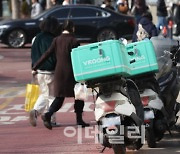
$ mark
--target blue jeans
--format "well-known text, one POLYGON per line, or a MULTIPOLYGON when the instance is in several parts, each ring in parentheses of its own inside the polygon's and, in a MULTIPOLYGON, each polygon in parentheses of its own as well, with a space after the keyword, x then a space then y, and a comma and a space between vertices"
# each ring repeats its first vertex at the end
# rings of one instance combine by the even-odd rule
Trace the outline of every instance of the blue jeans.
POLYGON ((158 22, 156 26, 158 30, 159 31, 162 25, 162 27, 163 27, 168 25, 166 17, 158 16, 158 22))

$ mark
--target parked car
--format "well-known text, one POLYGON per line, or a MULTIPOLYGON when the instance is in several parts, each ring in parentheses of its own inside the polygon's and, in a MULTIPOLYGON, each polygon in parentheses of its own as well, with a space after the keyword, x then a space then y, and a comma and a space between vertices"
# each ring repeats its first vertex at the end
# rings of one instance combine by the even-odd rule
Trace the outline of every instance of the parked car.
POLYGON ((102 8, 97 6, 91 5, 69 5, 67 6, 57 6, 45 11, 39 15, 34 18, 30 19, 10 20, 6 20, 0 21, 0 41, 5 44, 11 47, 16 48, 22 47, 26 44, 31 42, 32 38, 40 31, 39 24, 41 21, 49 16, 53 16, 56 17, 61 25, 65 20, 69 19, 74 22, 76 27, 75 34, 77 38, 80 42, 92 42, 101 41, 109 39, 117 39, 121 37, 127 38, 131 38, 134 30, 134 17, 117 13, 117 12, 102 8))

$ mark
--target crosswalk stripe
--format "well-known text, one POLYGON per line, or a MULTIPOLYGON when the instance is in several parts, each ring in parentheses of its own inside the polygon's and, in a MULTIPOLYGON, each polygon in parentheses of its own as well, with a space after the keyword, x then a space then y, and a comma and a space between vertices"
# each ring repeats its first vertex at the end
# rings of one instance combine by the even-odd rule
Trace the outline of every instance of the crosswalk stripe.
POLYGON ((10 98, 6 99, 1 105, 0 103, 0 110, 4 109, 4 108, 10 104, 13 100, 15 98, 10 98))
POLYGON ((12 88, 4 89, 0 89, 0 98, 8 98, 20 96, 23 97, 21 96, 25 96, 25 87, 21 88, 14 87, 12 88))

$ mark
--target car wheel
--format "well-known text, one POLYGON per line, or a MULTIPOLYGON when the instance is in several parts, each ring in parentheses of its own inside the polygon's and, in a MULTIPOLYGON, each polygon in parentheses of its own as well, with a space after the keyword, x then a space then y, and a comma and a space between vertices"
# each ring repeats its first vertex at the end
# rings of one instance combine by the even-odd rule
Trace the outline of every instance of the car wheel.
POLYGON ((115 31, 111 29, 104 29, 100 31, 97 36, 97 40, 98 42, 112 39, 117 39, 117 36, 115 31))
POLYGON ((26 41, 26 35, 24 31, 20 29, 16 29, 16 30, 11 31, 9 34, 7 39, 8 43, 9 46, 14 48, 18 48, 23 47, 26 41))

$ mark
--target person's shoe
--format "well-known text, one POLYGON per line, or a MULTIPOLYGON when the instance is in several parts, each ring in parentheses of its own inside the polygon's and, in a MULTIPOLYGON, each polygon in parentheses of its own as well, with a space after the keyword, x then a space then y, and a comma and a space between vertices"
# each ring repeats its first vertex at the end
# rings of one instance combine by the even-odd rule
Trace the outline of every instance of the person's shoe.
POLYGON ((85 127, 89 127, 91 125, 87 123, 83 122, 85 121, 80 121, 76 123, 78 124, 76 125, 78 125, 84 128, 85 127))
POLYGON ((54 127, 60 127, 61 126, 60 123, 52 122, 51 121, 51 126, 54 127))
POLYGON ((84 122, 82 118, 82 113, 76 113, 76 117, 77 125, 79 125, 84 128, 85 127, 89 127, 91 125, 89 124, 84 122))
POLYGON ((48 117, 47 113, 46 113, 40 117, 42 118, 42 119, 45 127, 51 130, 52 130, 52 127, 50 119, 52 118, 48 117))
POLYGON ((37 111, 33 109, 34 110, 31 110, 29 114, 29 118, 30 124, 34 127, 38 126, 37 125, 37 111))

